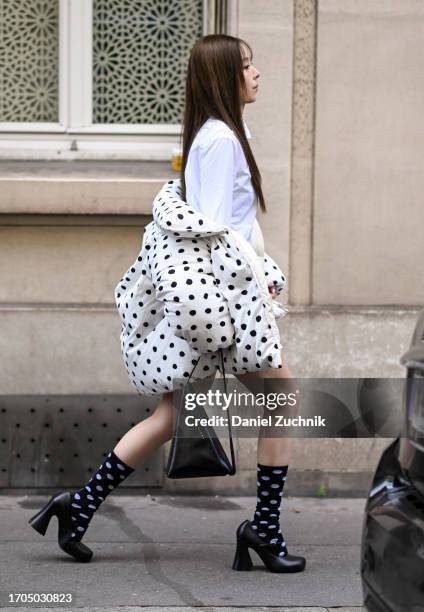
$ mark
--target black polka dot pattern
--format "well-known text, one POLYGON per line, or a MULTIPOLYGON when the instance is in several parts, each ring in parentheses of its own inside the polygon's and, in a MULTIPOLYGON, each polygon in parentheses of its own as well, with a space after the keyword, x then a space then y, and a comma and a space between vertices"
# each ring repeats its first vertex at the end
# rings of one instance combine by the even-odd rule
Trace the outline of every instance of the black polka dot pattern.
POLYGON ((275 261, 269 254, 265 253, 264 256, 264 271, 265 275, 268 285, 275 285, 277 295, 281 294, 287 285, 287 281, 286 277, 281 270, 278 265, 275 261))
POLYGON ((265 253, 263 269, 259 264, 253 248, 238 232, 210 220, 180 198, 181 189, 179 180, 171 180, 164 184, 153 201, 153 220, 145 228, 141 250, 136 260, 116 285, 114 294, 121 322, 120 345, 126 369, 131 382, 140 394, 147 395, 161 394, 181 387, 199 357, 200 361, 193 376, 194 381, 211 375, 219 368, 218 349, 223 348, 225 370, 235 375, 251 371, 282 367, 281 354, 282 346, 276 319, 284 315, 269 294, 268 286, 273 284, 279 294, 286 286, 286 278, 272 258, 265 253))
POLYGON ((71 507, 72 535, 71 539, 75 541, 80 541, 84 535, 94 514, 106 497, 130 475, 135 470, 120 459, 112 450, 85 486, 71 494, 71 507))
POLYGON ((287 553, 287 547, 280 526, 280 506, 285 482, 288 470, 288 466, 269 466, 261 464, 257 464, 257 502, 253 520, 251 521, 251 525, 259 537, 268 543, 275 545, 279 556, 284 557, 287 553))

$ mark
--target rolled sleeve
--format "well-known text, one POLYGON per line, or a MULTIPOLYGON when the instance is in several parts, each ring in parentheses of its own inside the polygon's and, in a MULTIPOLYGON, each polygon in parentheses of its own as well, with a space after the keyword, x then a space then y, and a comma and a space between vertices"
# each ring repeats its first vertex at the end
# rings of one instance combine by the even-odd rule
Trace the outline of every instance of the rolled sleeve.
POLYGON ((287 284, 287 279, 285 275, 274 259, 267 253, 265 251, 264 256, 264 271, 268 286, 275 286, 277 295, 278 295, 284 290, 287 284))

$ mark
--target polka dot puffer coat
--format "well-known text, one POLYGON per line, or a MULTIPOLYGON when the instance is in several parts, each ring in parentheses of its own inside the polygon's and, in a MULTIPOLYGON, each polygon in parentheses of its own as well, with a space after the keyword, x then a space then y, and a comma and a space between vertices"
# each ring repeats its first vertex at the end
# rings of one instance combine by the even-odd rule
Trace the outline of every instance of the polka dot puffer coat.
POLYGON ((115 299, 122 325, 120 339, 122 354, 130 380, 141 395, 161 394, 181 388, 200 356, 200 359, 190 379, 194 381, 211 376, 219 367, 219 348, 223 349, 225 371, 229 374, 238 374, 270 368, 281 368, 281 344, 276 319, 286 314, 288 310, 269 295, 268 285, 274 285, 279 296, 288 281, 274 260, 265 253, 263 267, 251 244, 230 227, 214 223, 180 198, 180 179, 166 182, 155 198, 153 204, 153 219, 145 228, 141 250, 135 262, 120 280, 115 289, 115 299))

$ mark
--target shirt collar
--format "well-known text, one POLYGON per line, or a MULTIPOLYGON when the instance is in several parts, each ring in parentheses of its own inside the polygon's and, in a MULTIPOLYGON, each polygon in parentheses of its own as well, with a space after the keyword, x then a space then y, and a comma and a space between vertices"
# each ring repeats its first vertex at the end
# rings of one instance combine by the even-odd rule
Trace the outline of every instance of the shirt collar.
MULTIPOLYGON (((251 133, 247 125, 246 121, 242 118, 242 122, 244 127, 245 133, 247 139, 251 139, 252 137, 251 133)), ((221 121, 212 117, 207 120, 211 121, 221 121)))

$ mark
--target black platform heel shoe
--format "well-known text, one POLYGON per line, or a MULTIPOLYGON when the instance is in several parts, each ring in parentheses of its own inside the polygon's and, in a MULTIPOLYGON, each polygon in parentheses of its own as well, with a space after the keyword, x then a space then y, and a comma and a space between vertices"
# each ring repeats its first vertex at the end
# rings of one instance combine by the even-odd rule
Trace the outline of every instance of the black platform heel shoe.
POLYGON ((237 546, 232 569, 239 571, 248 571, 252 569, 252 561, 248 549, 249 547, 256 551, 269 571, 281 573, 291 573, 303 571, 306 564, 306 559, 300 556, 288 555, 279 558, 278 553, 281 549, 279 545, 270 544, 263 541, 252 528, 249 520, 246 520, 238 526, 236 534, 237 538, 237 546))
POLYGON ((35 515, 29 520, 29 524, 39 533, 44 536, 52 516, 56 516, 58 520, 58 543, 62 550, 82 562, 88 562, 92 558, 93 552, 86 545, 81 542, 71 540, 73 530, 71 519, 71 493, 67 491, 52 497, 48 503, 35 515))

